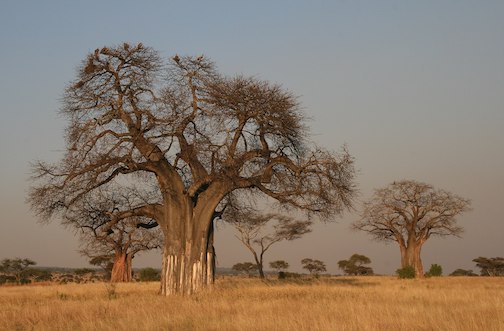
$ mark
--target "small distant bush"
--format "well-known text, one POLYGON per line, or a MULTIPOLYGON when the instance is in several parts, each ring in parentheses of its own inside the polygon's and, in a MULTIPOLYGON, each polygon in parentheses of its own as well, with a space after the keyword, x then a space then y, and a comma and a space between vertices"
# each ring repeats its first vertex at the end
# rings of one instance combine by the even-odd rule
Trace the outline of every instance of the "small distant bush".
POLYGON ((16 278, 14 276, 4 275, 0 275, 0 286, 1 284, 10 283, 14 283, 16 282, 16 278))
POLYGON ((31 280, 26 278, 22 278, 19 283, 22 285, 29 284, 31 283, 31 280))
POLYGON ((88 268, 79 268, 74 270, 74 274, 79 275, 77 276, 82 276, 91 273, 95 273, 95 270, 88 268))
POLYGON ((280 271, 278 274, 278 278, 281 279, 294 279, 301 278, 301 274, 288 272, 280 271))
POLYGON ((396 270, 396 274, 397 274, 399 278, 404 279, 411 279, 415 278, 415 270, 413 266, 405 266, 407 267, 400 268, 396 270))
POLYGON ((477 274, 472 271, 474 270, 457 269, 451 273, 450 276, 472 276, 470 277, 478 276, 477 274))
POLYGON ((139 280, 142 281, 159 281, 160 279, 160 272, 152 268, 148 267, 148 268, 141 269, 139 272, 139 280))
POLYGON ((429 270, 425 275, 425 276, 430 277, 438 277, 442 275, 442 268, 440 265, 436 264, 432 264, 429 270))

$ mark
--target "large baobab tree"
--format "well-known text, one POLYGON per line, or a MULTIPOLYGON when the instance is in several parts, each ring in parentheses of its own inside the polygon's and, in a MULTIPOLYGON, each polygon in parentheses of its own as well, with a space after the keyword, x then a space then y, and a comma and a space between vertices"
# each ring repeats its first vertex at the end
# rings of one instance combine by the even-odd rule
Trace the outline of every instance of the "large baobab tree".
POLYGON ((414 266, 416 277, 423 277, 424 273, 421 258, 421 250, 425 242, 433 236, 443 237, 452 235, 459 236, 463 230, 456 222, 456 216, 470 209, 470 201, 449 192, 435 189, 431 185, 411 180, 395 181, 387 187, 376 190, 371 200, 365 203, 360 219, 353 224, 353 228, 370 233, 374 239, 382 241, 396 241, 400 247, 402 267, 414 266))
POLYGON ((260 278, 265 278, 263 269, 264 255, 271 246, 276 243, 285 240, 289 241, 297 239, 307 233, 311 232, 311 226, 312 222, 308 220, 303 221, 294 219, 283 215, 271 213, 265 214, 250 211, 242 212, 235 211, 231 213, 224 213, 224 219, 235 227, 238 232, 237 237, 252 254, 258 270, 260 278), (266 228, 273 223, 271 231, 266 228))
POLYGON ((114 184, 140 180, 158 188, 159 199, 113 215, 112 223, 131 216, 141 216, 156 219, 164 235, 161 293, 167 295, 177 293, 190 294, 213 281, 213 255, 211 251, 213 220, 230 193, 239 189, 268 196, 284 205, 328 218, 340 213, 351 204, 354 194, 354 178, 353 159, 345 150, 337 155, 308 144, 304 117, 295 96, 277 85, 247 77, 224 77, 217 72, 214 64, 204 57, 173 57, 166 64, 154 49, 141 45, 123 45, 98 49, 87 56, 80 67, 76 78, 65 91, 62 113, 68 120, 66 152, 62 160, 53 165, 40 162, 34 165, 34 183, 29 199, 37 214, 47 220, 63 214, 73 205, 99 188, 114 184))

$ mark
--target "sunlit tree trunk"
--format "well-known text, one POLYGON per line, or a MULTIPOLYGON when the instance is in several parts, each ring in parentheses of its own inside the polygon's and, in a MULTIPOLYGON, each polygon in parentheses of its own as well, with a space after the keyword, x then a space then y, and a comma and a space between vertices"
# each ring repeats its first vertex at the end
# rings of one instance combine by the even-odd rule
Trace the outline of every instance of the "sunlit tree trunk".
POLYGON ((114 260, 111 275, 110 281, 115 283, 118 282, 131 282, 132 278, 132 269, 131 265, 132 259, 131 255, 123 252, 124 251, 118 251, 115 253, 114 260))
POLYGON ((422 243, 420 243, 416 240, 414 238, 410 238, 407 244, 403 243, 399 243, 400 247, 401 255, 401 265, 403 268, 407 266, 412 266, 415 270, 415 276, 418 278, 423 278, 424 276, 423 266, 421 258, 421 251, 422 243))
POLYGON ((165 211, 165 218, 162 227, 165 237, 162 261, 161 284, 161 295, 167 295, 178 294, 189 295, 198 291, 204 287, 213 283, 215 276, 215 261, 213 243, 213 214, 220 197, 211 195, 211 201, 206 201, 202 198, 198 207, 194 208, 194 202, 189 198, 182 202, 185 208, 177 208, 172 206, 165 211))

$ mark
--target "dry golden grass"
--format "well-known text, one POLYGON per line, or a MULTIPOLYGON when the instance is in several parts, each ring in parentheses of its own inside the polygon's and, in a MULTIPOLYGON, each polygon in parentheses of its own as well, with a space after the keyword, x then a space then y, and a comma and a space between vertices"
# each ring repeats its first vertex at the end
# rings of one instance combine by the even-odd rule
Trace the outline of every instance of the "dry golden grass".
POLYGON ((265 283, 256 279, 236 278, 220 278, 212 289, 191 297, 161 297, 157 295, 158 283, 138 283, 117 285, 115 294, 103 284, 0 287, 0 330, 171 330, 472 330, 504 330, 504 278, 482 278, 446 277, 421 280, 401 280, 389 277, 327 278, 319 281, 291 283, 274 281, 265 283))

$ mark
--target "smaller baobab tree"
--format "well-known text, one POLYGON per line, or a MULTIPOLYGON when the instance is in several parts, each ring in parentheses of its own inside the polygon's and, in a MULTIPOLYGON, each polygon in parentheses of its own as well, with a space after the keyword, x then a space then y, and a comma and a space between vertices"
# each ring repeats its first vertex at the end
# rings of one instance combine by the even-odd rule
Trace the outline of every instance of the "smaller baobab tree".
POLYGON ((326 267, 325 263, 319 260, 308 258, 306 258, 301 261, 302 265, 303 268, 309 271, 310 275, 318 277, 319 274, 326 271, 326 267))
POLYGON ((261 214, 251 210, 243 211, 238 211, 233 208, 231 212, 226 211, 225 215, 225 220, 233 225, 237 229, 238 233, 236 236, 247 248, 252 254, 257 266, 260 278, 265 278, 263 267, 264 255, 267 250, 274 244, 284 240, 291 241, 299 238, 303 235, 311 231, 311 226, 312 222, 308 220, 304 221, 294 219, 287 216, 273 213, 261 214), (272 231, 268 231, 268 225, 273 223, 272 231))
POLYGON ((145 192, 132 188, 123 188, 119 190, 109 191, 99 190, 96 195, 87 197, 64 215, 66 224, 80 229, 81 254, 90 258, 90 263, 105 266, 111 263, 110 282, 130 282, 132 278, 132 260, 139 252, 162 248, 163 234, 157 226, 157 222, 153 219, 136 215, 130 210, 135 210, 135 205, 147 196, 145 192))
POLYGON ((365 203, 361 218, 352 225, 354 229, 368 232, 375 239, 381 241, 396 241, 400 247, 402 268, 409 266, 414 267, 416 277, 423 277, 424 273, 421 258, 421 250, 425 242, 432 237, 460 236, 463 231, 462 227, 458 226, 456 220, 457 216, 470 209, 470 201, 447 191, 436 189, 431 185, 411 180, 403 180, 398 182, 394 182, 387 187, 376 190, 371 200, 365 203))
POLYGON ((121 221, 112 227, 108 233, 100 231, 86 231, 80 236, 84 247, 80 250, 81 254, 86 256, 97 263, 100 260, 105 263, 108 259, 112 264, 110 282, 128 282, 132 281, 132 260, 138 253, 155 249, 160 249, 162 246, 162 233, 157 229, 153 229, 149 230, 138 227, 138 220, 134 218, 121 221))
POLYGON ((367 256, 358 254, 354 254, 347 260, 342 260, 338 261, 339 268, 343 270, 347 275, 373 275, 373 269, 370 267, 364 265, 366 264, 370 264, 371 260, 367 256))

